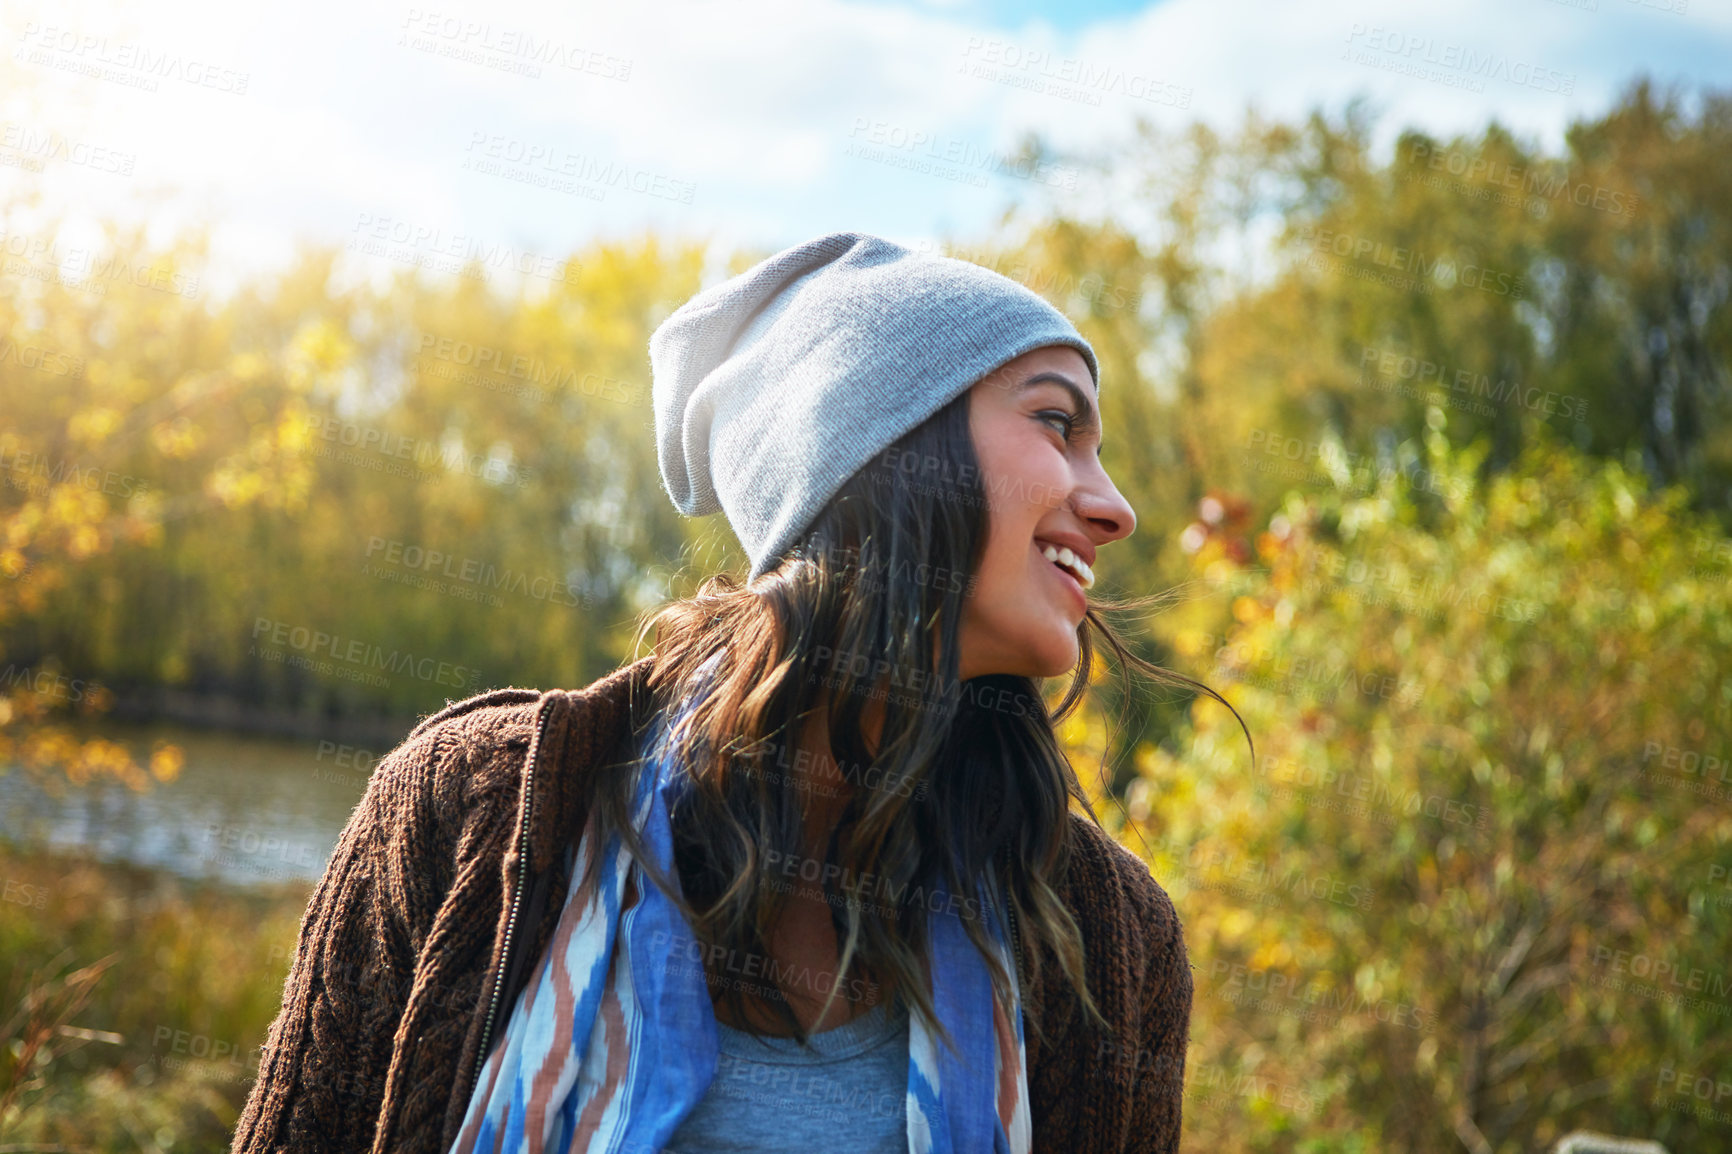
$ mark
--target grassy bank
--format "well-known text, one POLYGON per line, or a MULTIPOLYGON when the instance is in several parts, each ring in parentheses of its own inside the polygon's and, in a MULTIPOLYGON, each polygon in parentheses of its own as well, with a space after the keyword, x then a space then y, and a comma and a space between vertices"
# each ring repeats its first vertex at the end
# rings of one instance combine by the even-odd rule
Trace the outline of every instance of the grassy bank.
POLYGON ((0 1134, 10 1146, 89 1151, 224 1151, 256 1069, 258 1050, 276 1010, 310 884, 299 883, 246 891, 186 882, 147 870, 0 847, 0 1098, 0 1134))

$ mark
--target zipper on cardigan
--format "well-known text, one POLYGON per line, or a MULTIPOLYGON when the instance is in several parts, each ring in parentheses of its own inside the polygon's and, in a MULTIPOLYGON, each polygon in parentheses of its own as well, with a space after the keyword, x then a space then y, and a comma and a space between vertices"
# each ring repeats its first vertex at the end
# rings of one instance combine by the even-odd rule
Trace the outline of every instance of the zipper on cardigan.
POLYGON ((527 880, 530 855, 527 840, 531 817, 535 764, 542 754, 542 743, 549 711, 544 709, 539 723, 531 757, 525 769, 518 839, 522 848, 518 880, 512 899, 499 971, 495 978, 486 1021, 477 1058, 478 1066, 486 1060, 491 1035, 495 1024, 505 976, 509 971, 511 951, 527 880))

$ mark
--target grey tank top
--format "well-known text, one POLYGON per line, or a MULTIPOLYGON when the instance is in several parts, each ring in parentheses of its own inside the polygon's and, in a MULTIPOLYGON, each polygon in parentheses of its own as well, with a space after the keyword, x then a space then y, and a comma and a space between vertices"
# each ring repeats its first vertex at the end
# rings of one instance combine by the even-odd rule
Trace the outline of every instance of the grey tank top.
POLYGON ((876 1006, 850 1022, 809 1036, 809 1048, 801 1048, 794 1038, 757 1037, 718 1022, 719 1044, 717 1072, 706 1093, 672 1135, 664 1150, 670 1154, 732 1154, 736 1152, 855 1154, 903 1154, 908 1148, 906 1117, 909 1051, 909 1018, 900 999, 876 1006))

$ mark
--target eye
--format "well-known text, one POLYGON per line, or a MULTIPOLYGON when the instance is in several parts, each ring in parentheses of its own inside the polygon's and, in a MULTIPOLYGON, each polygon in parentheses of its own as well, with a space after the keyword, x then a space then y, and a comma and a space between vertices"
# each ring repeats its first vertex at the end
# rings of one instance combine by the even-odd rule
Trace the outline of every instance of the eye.
POLYGON ((1045 410, 1035 415, 1037 419, 1043 421, 1058 420, 1062 425, 1062 434, 1065 441, 1070 441, 1072 437, 1074 428, 1078 420, 1075 414, 1062 410, 1045 410))

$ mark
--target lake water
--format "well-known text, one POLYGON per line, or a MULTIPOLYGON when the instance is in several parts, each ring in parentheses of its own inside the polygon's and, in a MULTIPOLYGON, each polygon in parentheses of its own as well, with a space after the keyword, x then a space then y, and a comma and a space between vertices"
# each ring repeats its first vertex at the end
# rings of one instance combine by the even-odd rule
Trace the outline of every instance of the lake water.
POLYGON ((308 741, 289 741, 197 731, 169 725, 125 726, 111 724, 89 731, 127 744, 142 765, 155 740, 170 740, 182 748, 187 760, 177 780, 139 792, 109 781, 74 788, 62 776, 43 783, 15 764, 0 776, 0 832, 13 845, 82 851, 104 861, 125 861, 195 879, 214 879, 241 886, 318 878, 366 784, 371 767, 388 749, 365 751, 308 741))

